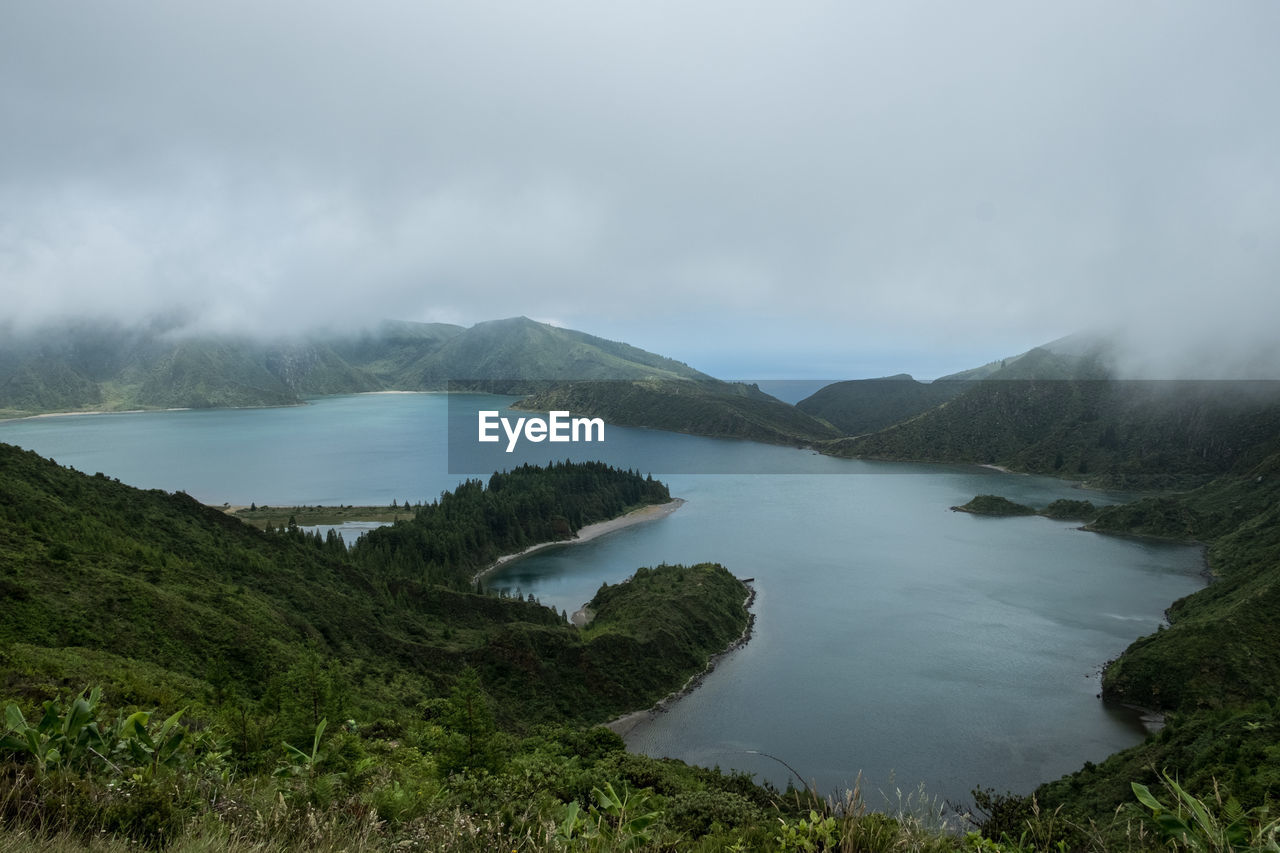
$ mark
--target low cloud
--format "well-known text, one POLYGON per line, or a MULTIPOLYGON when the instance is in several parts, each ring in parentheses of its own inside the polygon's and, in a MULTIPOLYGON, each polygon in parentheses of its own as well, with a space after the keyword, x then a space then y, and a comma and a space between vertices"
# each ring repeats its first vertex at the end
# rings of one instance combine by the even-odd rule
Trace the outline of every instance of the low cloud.
POLYGON ((386 317, 463 323, 523 314, 642 345, 719 373, 846 376, 905 370, 927 377, 1009 354, 1087 327, 1118 328, 1127 369, 1148 373, 1278 371, 1271 317, 1279 316, 1280 118, 1268 102, 1280 83, 1280 63, 1265 36, 1280 27, 1280 8, 1256 1, 1221 9, 1186 3, 1120 10, 1101 1, 1047 8, 1002 1, 974 6, 911 2, 879 8, 825 2, 787 10, 769 3, 651 4, 627 8, 584 3, 412 8, 380 1, 356 9, 294 2, 184 7, 144 0, 98 7, 57 1, 7 8, 0 31, 0 290, 9 324, 25 328, 72 315, 122 319, 183 315, 198 329, 266 334, 367 324, 386 317))

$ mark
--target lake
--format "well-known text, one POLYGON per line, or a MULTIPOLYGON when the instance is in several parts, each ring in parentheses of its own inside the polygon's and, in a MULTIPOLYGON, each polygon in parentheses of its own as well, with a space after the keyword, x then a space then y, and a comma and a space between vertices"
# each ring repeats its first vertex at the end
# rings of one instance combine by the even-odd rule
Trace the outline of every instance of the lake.
MULTIPOLYGON (((927 795, 963 802, 976 784, 1022 792, 1139 741, 1144 733, 1134 713, 1099 701, 1098 669, 1139 636, 1156 630, 1169 603, 1203 586, 1201 549, 1100 536, 1043 517, 987 519, 949 510, 981 492, 1039 506, 1059 497, 1120 500, 1052 479, 1007 474, 975 466, 914 465, 830 459, 807 451, 609 426, 603 445, 519 446, 509 462, 596 458, 655 474, 686 502, 675 514, 585 543, 549 549, 504 567, 487 581, 572 613, 604 582, 618 582, 644 564, 715 561, 756 582, 755 633, 749 644, 725 657, 696 691, 627 735, 631 749, 711 766, 741 769, 781 786, 791 777, 785 762, 825 792, 852 785, 861 773, 864 792, 910 790, 923 783, 927 795)), ((0 438, 89 473, 100 471, 138 487, 180 490, 211 504, 382 504, 433 499, 462 479, 450 470, 448 430, 464 428, 481 408, 502 409, 514 398, 481 395, 381 394, 324 398, 300 407, 75 416, 0 422, 0 438)))

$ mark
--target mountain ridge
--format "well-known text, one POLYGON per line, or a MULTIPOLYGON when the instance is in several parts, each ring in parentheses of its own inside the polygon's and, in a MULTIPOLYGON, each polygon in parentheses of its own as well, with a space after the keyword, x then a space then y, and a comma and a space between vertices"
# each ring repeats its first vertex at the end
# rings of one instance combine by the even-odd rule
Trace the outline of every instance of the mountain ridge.
POLYGON ((479 323, 471 327, 389 320, 372 329, 269 340, 230 335, 178 335, 161 325, 128 327, 75 324, 0 339, 0 418, 66 412, 295 405, 312 396, 386 390, 445 390, 450 381, 506 383, 503 390, 519 392, 521 382, 562 379, 710 379, 687 365, 627 344, 518 317, 479 323))

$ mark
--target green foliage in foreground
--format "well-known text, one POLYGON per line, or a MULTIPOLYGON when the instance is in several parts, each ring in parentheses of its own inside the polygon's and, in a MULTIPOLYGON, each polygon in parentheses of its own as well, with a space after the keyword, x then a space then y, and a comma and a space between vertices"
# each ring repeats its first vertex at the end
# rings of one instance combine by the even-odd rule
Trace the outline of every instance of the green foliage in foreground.
POLYGON ((1132 782, 1130 801, 1108 821, 1078 823, 1031 800, 977 793, 985 818, 982 835, 921 798, 908 797, 886 812, 870 811, 858 788, 830 798, 757 786, 746 776, 627 753, 619 737, 603 728, 540 726, 517 738, 476 723, 490 701, 474 671, 467 673, 449 698, 425 708, 394 738, 361 727, 353 721, 335 727, 323 718, 302 741, 264 744, 263 759, 251 767, 237 751, 235 734, 218 724, 203 725, 179 712, 162 719, 147 711, 109 708, 100 689, 46 702, 31 723, 18 705, 8 704, 0 747, 0 851, 238 850, 243 851, 787 851, 987 851, 991 853, 1078 850, 1274 850, 1278 824, 1267 807, 1246 808, 1229 797, 1199 798, 1164 773, 1153 790, 1144 783, 1132 782))
POLYGON ((16 704, 8 705, 0 755, 0 851, 35 843, 52 850, 115 850, 132 841, 153 849, 334 850, 793 850, 848 849, 847 842, 879 839, 881 849, 962 850, 934 811, 927 822, 908 813, 894 818, 868 813, 856 793, 838 802, 757 786, 747 777, 626 753, 620 738, 608 730, 541 726, 517 738, 485 725, 490 699, 474 671, 467 672, 449 698, 424 707, 393 739, 350 722, 338 727, 322 719, 302 743, 276 742, 262 746, 263 760, 248 765, 233 731, 173 714, 161 722, 152 712, 108 709, 101 689, 45 702, 34 725, 16 704))

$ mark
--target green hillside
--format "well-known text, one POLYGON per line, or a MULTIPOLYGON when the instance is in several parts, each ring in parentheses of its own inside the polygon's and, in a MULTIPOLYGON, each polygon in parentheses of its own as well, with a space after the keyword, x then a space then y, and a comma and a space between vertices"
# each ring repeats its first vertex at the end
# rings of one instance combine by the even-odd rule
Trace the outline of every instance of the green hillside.
POLYGON ((428 358, 449 340, 465 332, 465 327, 448 324, 387 321, 372 329, 334 338, 330 343, 333 351, 347 363, 356 366, 374 376, 384 388, 408 390, 413 376, 421 370, 415 366, 422 360, 428 358))
MULTIPOLYGON (((1213 805, 1226 821, 1228 799, 1239 802, 1239 813, 1272 807, 1280 793, 1280 678, 1280 453, 1272 452, 1255 464, 1240 462, 1231 472, 1187 493, 1156 496, 1098 510, 1079 502, 1054 502, 1044 515, 1097 517, 1086 529, 1102 532, 1205 542, 1212 584, 1172 604, 1167 612, 1169 624, 1131 644, 1102 674, 1102 697, 1107 701, 1164 713, 1167 724, 1142 744, 1041 787, 1035 793, 1036 803, 1025 797, 995 798, 992 828, 1044 827, 1036 812, 1057 814, 1070 846, 1088 844, 1091 833, 1103 850, 1123 844, 1139 815, 1131 782, 1157 789, 1167 785, 1161 772, 1173 773, 1187 792, 1213 805)), ((1279 433, 1238 455, 1246 461, 1277 447, 1279 433)), ((980 496, 984 507, 1013 505, 1001 498, 980 496)))
POLYGON ((536 411, 568 410, 576 416, 600 417, 610 424, 645 427, 706 436, 744 439, 766 443, 803 446, 838 435, 834 428, 759 390, 756 386, 712 380, 651 379, 647 380, 555 383, 518 402, 514 408, 536 411))
MULTIPOLYGON (((1256 830, 1280 795, 1280 718, 1280 383, 1258 381, 1120 381, 1110 376, 1106 345, 1082 335, 947 378, 966 386, 955 397, 873 433, 823 443, 824 453, 875 458, 996 464, 1015 470, 1086 480, 1091 484, 1157 493, 1125 505, 1098 508, 1084 501, 1056 501, 1039 514, 1087 521, 1090 531, 1206 542, 1211 585, 1169 606, 1168 625, 1134 643, 1102 674, 1103 699, 1164 713, 1168 724, 1144 743, 1039 788, 1032 797, 976 794, 989 837, 1038 838, 1044 849, 1140 849, 1163 840, 1158 832, 1147 837, 1151 812, 1136 801, 1132 782, 1146 786, 1170 806, 1181 797, 1183 810, 1204 807, 1204 822, 1182 840, 1191 849, 1264 849, 1256 830), (1194 847, 1213 832, 1227 833, 1234 820, 1239 847, 1194 847)), ((989 494, 960 508, 986 514, 1011 515, 1033 511, 989 494)))
MULTIPOLYGON (((310 654, 343 661, 353 679, 414 680, 420 698, 439 694, 464 665, 475 666, 509 705, 505 717, 528 722, 539 718, 596 721, 655 699, 653 683, 598 696, 597 681, 582 676, 600 665, 600 653, 558 614, 533 603, 476 594, 470 575, 497 556, 534 542, 573 535, 579 526, 667 496, 663 484, 598 464, 568 465, 495 474, 487 486, 473 482, 418 510, 415 518, 371 533, 350 554, 334 536, 325 541, 290 529, 266 533, 180 494, 138 491, 102 476, 87 477, 7 445, 0 448, 0 582, 7 605, 0 614, 0 643, 37 648, 55 672, 18 687, 23 692, 85 677, 83 652, 102 653, 255 699, 310 654), (511 661, 536 649, 540 675, 512 670, 511 661)), ((670 690, 693 670, 675 668, 668 649, 650 666, 670 690)), ((710 631, 704 641, 721 648, 740 633, 741 624, 710 631)), ((385 698, 374 690, 368 701, 385 698)))
POLYGON ((875 379, 842 381, 828 385, 796 404, 796 408, 816 418, 827 421, 845 435, 854 436, 874 432, 918 415, 951 399, 967 387, 963 381, 922 383, 905 374, 875 379))
MULTIPOLYGON (((1241 469, 1185 495, 1148 498, 1122 506, 1104 508, 1090 529, 1117 533, 1200 539, 1208 543, 1207 562, 1214 581, 1202 590, 1173 603, 1167 612, 1169 624, 1138 640, 1104 670, 1102 685, 1105 700, 1164 712, 1166 725, 1141 744, 1037 789, 1039 808, 1057 809, 1065 821, 1085 828, 1109 812, 1133 813, 1131 782, 1157 789, 1164 784, 1162 772, 1174 773, 1185 790, 1211 804, 1225 825, 1231 815, 1274 808, 1280 790, 1280 588, 1280 454, 1273 454, 1257 465, 1241 469)), ((1030 816, 1031 802, 1017 797, 1002 804, 1010 811, 1030 816)), ((1109 844, 1122 844, 1123 824, 1112 823, 1102 835, 1109 844)))
MULTIPOLYGON (((988 838, 948 831, 942 817, 913 812, 877 813, 856 792, 839 801, 758 787, 749 778, 626 753, 612 732, 575 727, 654 702, 745 631, 744 585, 715 564, 640 568, 628 582, 603 586, 590 603, 596 619, 581 631, 534 602, 475 594, 463 580, 488 545, 561 532, 630 500, 664 500, 662 484, 600 465, 525 468, 460 488, 354 549, 288 528, 264 532, 179 494, 136 490, 101 475, 85 476, 10 446, 0 446, 0 702, 8 703, 0 746, 0 849, 123 851, 127 849, 317 850, 918 850, 1002 853, 1072 849, 1171 850, 1129 784, 1140 781, 1168 804, 1176 789, 1159 786, 1166 768, 1241 840, 1236 849, 1265 849, 1269 822, 1256 810, 1276 800, 1280 721, 1266 635, 1217 634, 1215 662, 1252 649, 1260 672, 1251 686, 1206 709, 1176 709, 1167 727, 1142 745, 1040 789, 1034 799, 978 792, 988 838), (438 545, 428 573, 396 557, 438 545)), ((1271 625, 1277 612, 1269 590, 1278 555, 1275 518, 1250 512, 1275 505, 1280 456, 1183 498, 1210 525, 1240 524, 1213 543, 1223 578, 1204 618, 1271 625)), ((1201 593, 1186 599, 1150 646, 1176 661, 1186 646, 1160 647, 1194 619, 1201 593)), ((1187 671, 1169 670, 1159 688, 1185 680, 1187 671)), ((1239 672, 1226 666, 1216 677, 1234 684, 1239 672)), ((1196 850, 1197 836, 1171 846, 1196 850)))
MULTIPOLYGON (((137 490, 102 475, 86 476, 14 447, 0 445, 0 704, 6 705, 0 741, 0 849, 95 850, 653 850, 794 849, 786 838, 831 837, 862 825, 862 811, 811 823, 810 810, 829 807, 805 794, 780 795, 744 777, 626 753, 616 734, 577 726, 652 704, 706 665, 708 657, 744 635, 746 587, 715 563, 642 567, 628 582, 603 586, 590 603, 596 619, 581 631, 538 603, 453 589, 488 547, 544 535, 543 522, 563 536, 619 504, 667 497, 662 484, 601 465, 528 467, 460 488, 348 552, 334 536, 324 540, 291 528, 262 531, 180 494, 137 490), (393 558, 422 544, 437 544, 442 584, 393 558)), ((954 845, 923 824, 870 817, 864 828, 903 840, 933 838, 940 849, 954 845)))
POLYGON ((1257 461, 1258 446, 1280 432, 1280 388, 1273 383, 1131 381, 1086 379, 1008 380, 995 378, 982 381, 941 406, 877 433, 825 443, 821 449, 831 455, 887 459, 995 464, 1021 471, 1080 479, 1097 486, 1135 490, 1186 488, 1201 485, 1251 460, 1257 461))
POLYGON ((0 338, 0 418, 46 412, 293 405, 310 396, 383 390, 446 390, 450 381, 463 382, 465 387, 515 393, 528 389, 530 380, 582 379, 708 378, 686 365, 618 342, 521 318, 480 323, 470 328, 441 324, 387 322, 372 330, 265 340, 231 336, 189 335, 165 326, 126 328, 78 324, 0 338))
POLYGON ((443 388, 448 381, 489 380, 508 383, 501 389, 515 394, 528 380, 629 380, 634 379, 709 378, 684 364, 625 344, 519 317, 480 323, 447 341, 429 358, 421 360, 405 376, 405 383, 419 387, 443 388))

